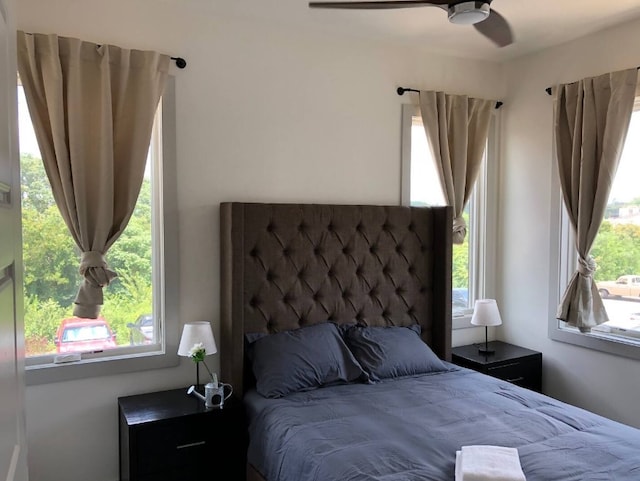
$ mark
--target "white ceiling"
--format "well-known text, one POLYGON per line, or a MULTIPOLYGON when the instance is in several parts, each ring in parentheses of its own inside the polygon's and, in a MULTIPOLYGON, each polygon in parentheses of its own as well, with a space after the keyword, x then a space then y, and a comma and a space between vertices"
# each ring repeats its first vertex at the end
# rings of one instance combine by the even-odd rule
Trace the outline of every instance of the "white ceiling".
POLYGON ((504 61, 571 40, 602 29, 640 17, 640 0, 493 0, 492 7, 510 22, 515 39, 514 44, 500 49, 470 26, 456 25, 448 23, 446 11, 433 7, 426 7, 385 10, 339 10, 309 9, 307 0, 195 0, 202 6, 203 1, 216 12, 250 17, 278 24, 291 24, 304 29, 312 29, 338 35, 346 35, 416 46, 448 55, 496 61, 504 61))

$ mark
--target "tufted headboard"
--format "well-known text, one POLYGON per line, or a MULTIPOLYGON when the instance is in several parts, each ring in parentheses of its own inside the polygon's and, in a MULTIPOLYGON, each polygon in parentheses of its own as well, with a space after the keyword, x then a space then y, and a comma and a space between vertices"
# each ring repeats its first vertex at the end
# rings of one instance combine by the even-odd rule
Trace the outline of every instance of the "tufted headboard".
POLYGON ((357 322, 373 325, 408 325, 418 323, 422 326, 422 337, 442 359, 451 360, 451 255, 452 213, 450 207, 419 207, 351 205, 242 203, 221 203, 220 211, 221 257, 221 374, 240 396, 252 382, 251 371, 245 366, 244 337, 246 333, 274 333, 322 322, 350 323, 357 322))

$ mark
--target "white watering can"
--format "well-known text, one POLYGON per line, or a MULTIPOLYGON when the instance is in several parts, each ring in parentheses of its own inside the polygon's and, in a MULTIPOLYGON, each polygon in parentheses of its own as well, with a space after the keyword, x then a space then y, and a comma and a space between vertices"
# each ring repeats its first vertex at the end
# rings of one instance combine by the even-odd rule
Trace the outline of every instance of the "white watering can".
POLYGON ((204 396, 197 391, 196 390, 194 385, 190 386, 186 393, 192 394, 204 401, 206 408, 223 408, 224 402, 232 395, 232 388, 225 397, 224 386, 232 387, 228 384, 222 383, 218 383, 215 375, 213 380, 205 385, 205 394, 204 396))

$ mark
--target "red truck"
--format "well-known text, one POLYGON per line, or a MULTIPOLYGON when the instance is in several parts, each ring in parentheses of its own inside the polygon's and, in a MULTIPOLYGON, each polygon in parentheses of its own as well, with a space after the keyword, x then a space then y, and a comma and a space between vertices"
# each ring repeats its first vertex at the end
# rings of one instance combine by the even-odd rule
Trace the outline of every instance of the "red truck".
POLYGON ((116 340, 116 335, 112 330, 106 320, 102 318, 92 319, 74 317, 63 319, 57 330, 54 342, 58 353, 81 352, 89 352, 100 351, 117 347, 116 340))

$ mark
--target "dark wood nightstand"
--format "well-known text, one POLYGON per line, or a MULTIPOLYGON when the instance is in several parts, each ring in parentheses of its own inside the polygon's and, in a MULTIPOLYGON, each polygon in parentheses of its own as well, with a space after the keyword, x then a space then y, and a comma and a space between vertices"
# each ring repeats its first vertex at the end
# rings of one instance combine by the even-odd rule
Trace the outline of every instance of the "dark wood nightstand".
POLYGON ((241 402, 233 396, 225 401, 223 409, 205 409, 204 402, 192 395, 187 395, 187 388, 117 398, 118 400, 119 416, 120 462, 120 481, 183 481, 189 479, 205 479, 214 481, 223 479, 223 471, 230 474, 226 479, 245 480, 247 435, 244 412, 241 402))
POLYGON ((541 392, 542 378, 542 353, 499 341, 491 341, 488 348, 495 350, 494 354, 482 354, 478 352, 478 347, 483 347, 485 343, 456 347, 452 348, 452 362, 463 367, 469 368, 532 390, 541 392))

